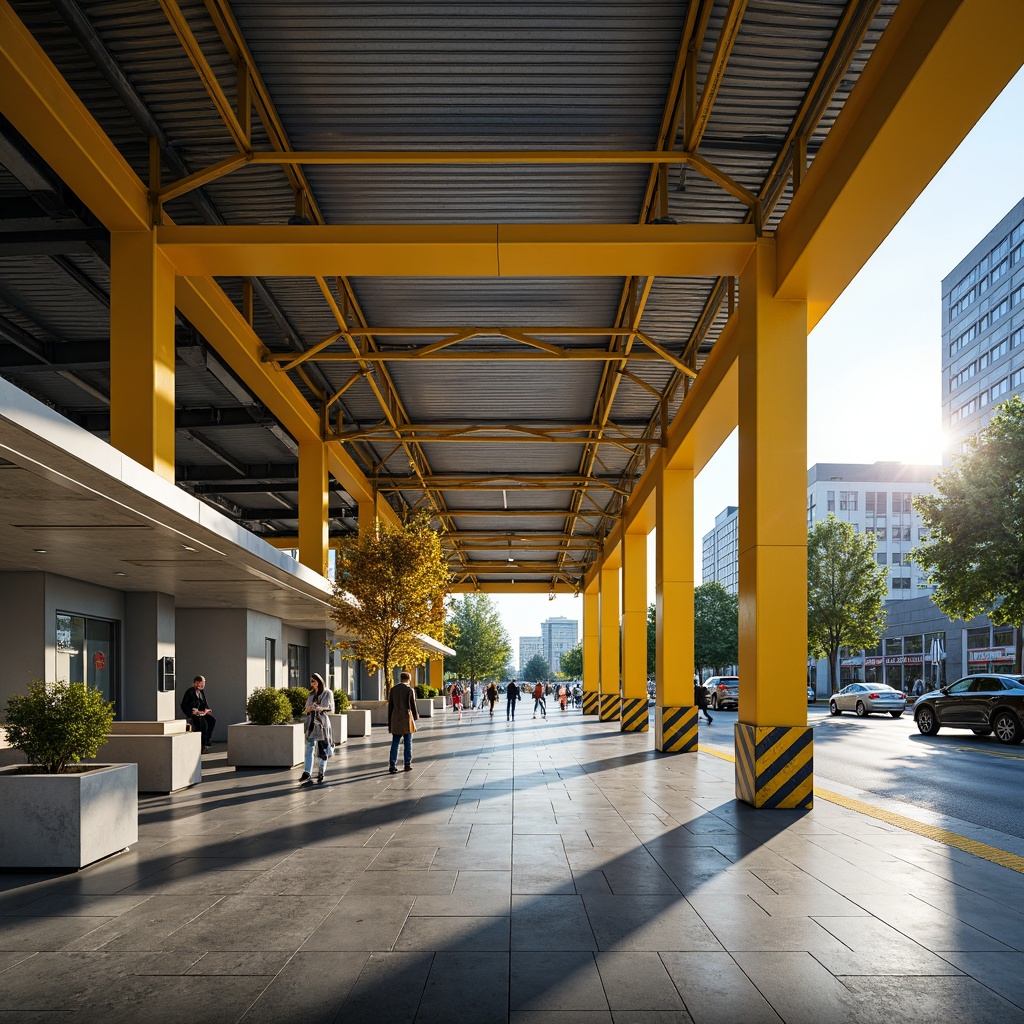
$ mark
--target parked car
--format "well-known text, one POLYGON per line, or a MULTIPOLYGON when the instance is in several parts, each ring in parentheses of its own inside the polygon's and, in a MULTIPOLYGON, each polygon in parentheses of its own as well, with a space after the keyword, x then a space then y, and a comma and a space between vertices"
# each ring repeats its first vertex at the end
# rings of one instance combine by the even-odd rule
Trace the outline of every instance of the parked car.
POLYGON ((933 736, 943 727, 969 729, 979 736, 995 735, 1000 742, 1006 744, 1020 744, 1024 738, 1024 675, 987 674, 969 676, 918 697, 914 707, 914 716, 918 729, 924 735, 933 736))
POLYGON ((816 693, 814 687, 808 684, 807 689, 807 703, 811 704, 816 702, 816 693))
POLYGON ((874 712, 888 712, 893 718, 899 718, 906 709, 906 695, 887 684, 852 683, 842 688, 830 698, 829 707, 831 715, 840 715, 844 711, 854 711, 860 717, 865 717, 874 712))
POLYGON ((738 700, 739 680, 737 676, 714 676, 705 681, 704 686, 708 696, 708 703, 711 708, 717 710, 730 707, 738 709, 738 700))

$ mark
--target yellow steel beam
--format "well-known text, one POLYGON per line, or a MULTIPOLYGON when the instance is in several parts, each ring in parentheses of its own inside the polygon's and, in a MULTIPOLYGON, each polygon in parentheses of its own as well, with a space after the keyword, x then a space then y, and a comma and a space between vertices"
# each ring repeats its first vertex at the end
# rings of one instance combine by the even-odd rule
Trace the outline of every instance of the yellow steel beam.
POLYGON ((158 243, 182 276, 314 276, 338 272, 349 276, 486 278, 491 277, 549 277, 651 275, 676 277, 737 275, 751 253, 756 233, 751 225, 549 225, 493 224, 489 225, 406 225, 324 226, 320 225, 166 226, 158 229, 158 243))
POLYGON ((563 582, 532 582, 518 579, 512 582, 463 579, 457 578, 449 587, 449 593, 471 593, 476 592, 502 594, 549 594, 553 592, 557 594, 577 595, 577 588, 573 585, 563 582))
MULTIPOLYGON (((447 351, 437 346, 431 345, 410 349, 383 349, 372 352, 357 352, 281 353, 267 354, 266 363, 279 364, 282 371, 287 371, 305 362, 381 364, 391 362, 513 362, 551 361, 576 362, 611 362, 624 360, 622 354, 605 349, 548 347, 543 350, 524 351, 511 349, 499 350, 494 349, 447 351)), ((695 372, 656 342, 644 337, 643 343, 651 348, 650 352, 631 352, 629 359, 641 362, 667 362, 690 377, 696 377, 695 372)), ((456 344, 453 340, 444 344, 456 344)))
POLYGON ((148 231, 151 225, 148 191, 21 22, 7 0, 0 0, 0 107, 10 122, 110 231, 148 231))
POLYGON ((1016 0, 902 0, 777 228, 779 297, 808 300, 808 328, 812 329, 1019 68, 1024 57, 1024 4, 1016 0))
MULTIPOLYGON (((503 519, 514 519, 535 517, 546 518, 566 518, 570 514, 567 509, 543 509, 532 508, 519 510, 499 509, 494 510, 478 509, 447 510, 445 515, 457 518, 476 517, 503 519)), ((594 510, 578 514, 583 518, 618 518, 618 514, 600 510, 594 510)), ((435 512, 435 519, 441 514, 435 512)))
MULTIPOLYGON (((381 479, 378 489, 382 491, 414 491, 426 487, 432 490, 492 491, 509 489, 510 483, 532 490, 562 490, 592 488, 606 489, 625 496, 629 491, 601 478, 587 477, 566 477, 549 475, 533 477, 514 474, 508 474, 503 476, 467 476, 455 477, 433 476, 425 479, 392 477, 381 479)), ((458 512, 450 512, 452 516, 458 512)))

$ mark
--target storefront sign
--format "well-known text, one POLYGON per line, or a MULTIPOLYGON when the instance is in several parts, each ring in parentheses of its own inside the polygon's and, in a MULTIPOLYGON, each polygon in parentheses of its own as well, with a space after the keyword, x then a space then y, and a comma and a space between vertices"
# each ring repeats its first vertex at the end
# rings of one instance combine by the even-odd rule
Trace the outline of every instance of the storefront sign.
POLYGON ((904 665, 921 665, 923 662, 923 654, 909 654, 890 656, 884 657, 884 664, 893 666, 904 665))
POLYGON ((106 665, 106 660, 104 652, 99 652, 94 653, 93 658, 94 666, 97 671, 101 671, 105 669, 106 665))
POLYGON ((1014 657, 1014 648, 1010 646, 977 649, 968 649, 968 663, 980 663, 1000 661, 1012 661, 1014 657))

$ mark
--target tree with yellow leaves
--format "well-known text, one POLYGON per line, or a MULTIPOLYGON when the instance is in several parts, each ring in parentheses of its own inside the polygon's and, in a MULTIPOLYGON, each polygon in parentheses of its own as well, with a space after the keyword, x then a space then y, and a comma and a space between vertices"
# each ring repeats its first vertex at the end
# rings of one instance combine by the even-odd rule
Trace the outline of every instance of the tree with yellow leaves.
POLYGON ((428 516, 417 514, 398 527, 379 522, 375 531, 365 531, 341 546, 331 607, 338 630, 356 637, 337 644, 344 658, 363 660, 370 672, 383 669, 386 695, 391 689, 393 668, 424 664, 430 656, 420 637, 425 635, 443 643, 445 619, 445 601, 451 576, 438 533, 430 528, 428 516))

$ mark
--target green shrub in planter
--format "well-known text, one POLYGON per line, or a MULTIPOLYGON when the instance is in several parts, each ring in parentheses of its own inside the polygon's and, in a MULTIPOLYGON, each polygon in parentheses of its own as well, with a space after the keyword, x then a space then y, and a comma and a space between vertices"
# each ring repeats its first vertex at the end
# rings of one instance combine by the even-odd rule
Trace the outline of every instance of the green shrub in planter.
POLYGON ((269 688, 260 688, 253 691, 246 703, 246 712, 251 723, 258 725, 271 725, 289 723, 292 717, 292 705, 285 691, 269 688))
POLYGON ((310 690, 304 687, 291 687, 283 691, 290 703, 293 717, 298 718, 302 716, 307 701, 310 694, 310 690))
POLYGON ((416 690, 417 696, 421 699, 432 699, 438 695, 437 689, 425 684, 416 684, 416 690))
POLYGON ((348 695, 345 691, 339 690, 334 690, 334 704, 336 713, 346 713, 350 708, 350 700, 348 695))
POLYGON ((29 764, 39 766, 46 774, 62 774, 69 764, 78 763, 83 757, 95 757, 106 739, 114 717, 114 703, 105 701, 99 691, 88 688, 85 684, 60 681, 48 684, 41 680, 34 680, 29 685, 28 695, 13 695, 8 699, 5 712, 7 737, 11 745, 24 753, 29 764))

